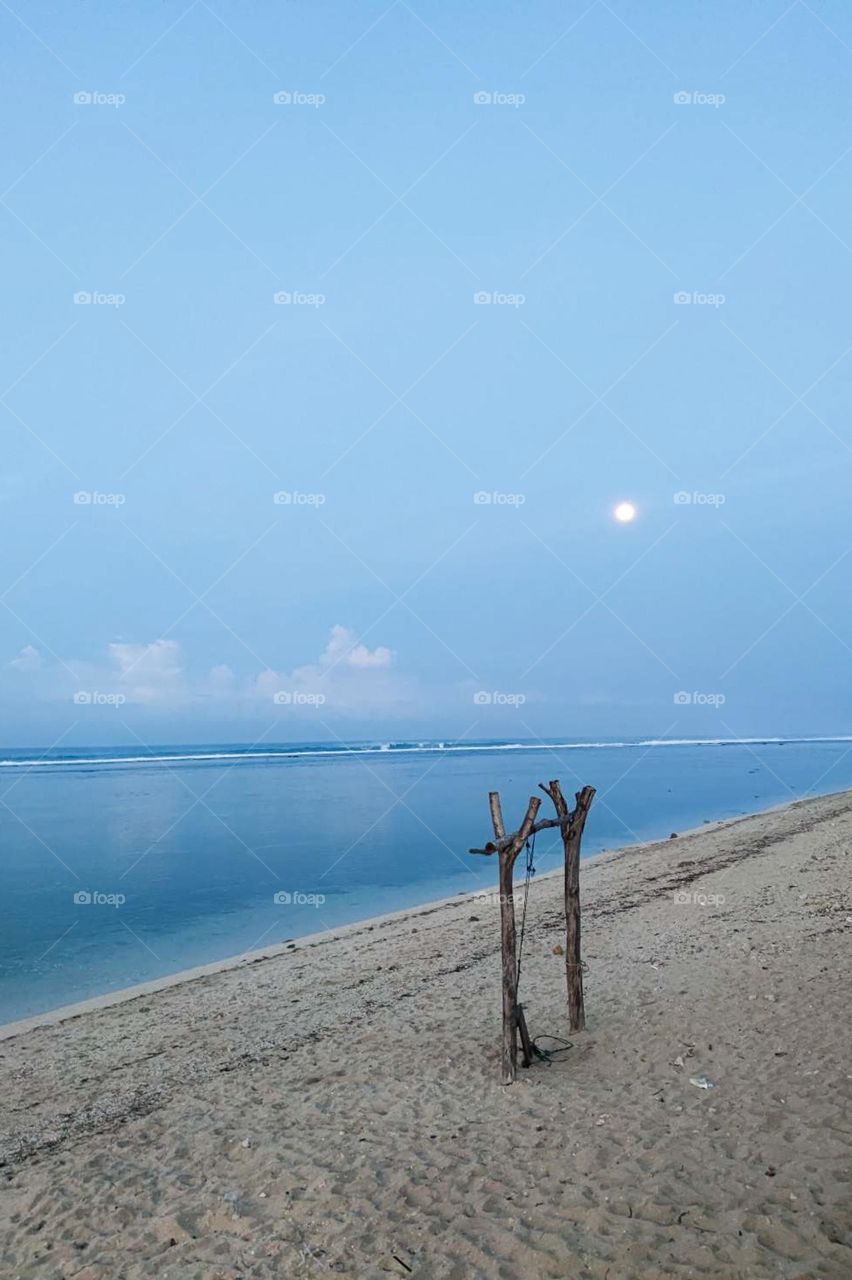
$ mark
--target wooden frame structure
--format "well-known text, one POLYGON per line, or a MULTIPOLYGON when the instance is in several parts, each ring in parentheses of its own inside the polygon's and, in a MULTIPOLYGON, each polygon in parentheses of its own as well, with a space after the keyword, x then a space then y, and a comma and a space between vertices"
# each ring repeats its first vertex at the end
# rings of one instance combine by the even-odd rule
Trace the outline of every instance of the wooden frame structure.
POLYGON ((562 836, 564 859, 564 896, 566 927, 565 961, 570 1025, 573 1032, 585 1028, 585 1016, 582 975, 579 879, 580 844, 584 827, 595 793, 594 787, 584 786, 575 796, 575 809, 569 810, 557 779, 539 785, 555 805, 556 818, 536 821, 541 801, 536 795, 530 798, 524 818, 516 832, 506 835, 499 792, 488 793, 494 839, 482 849, 471 849, 470 854, 498 856, 502 970, 502 1042, 501 1059, 502 1081, 506 1085, 516 1080, 519 1034, 522 1042, 525 1067, 532 1062, 532 1048, 522 1007, 518 1001, 518 964, 514 902, 514 865, 521 851, 539 830, 559 828, 562 836))

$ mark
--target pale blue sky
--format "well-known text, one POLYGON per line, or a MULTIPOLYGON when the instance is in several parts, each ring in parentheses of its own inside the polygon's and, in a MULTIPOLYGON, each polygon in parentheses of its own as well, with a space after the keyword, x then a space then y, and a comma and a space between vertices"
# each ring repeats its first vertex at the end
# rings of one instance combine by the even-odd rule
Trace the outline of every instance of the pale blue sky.
POLYGON ((0 9, 4 135, 0 173, 4 276, 0 595, 0 701, 5 744, 146 742, 404 736, 721 736, 848 731, 851 671, 849 518, 852 247, 850 228, 852 13, 843 3, 539 3, 297 4, 198 2, 150 5, 17 3, 0 9), (639 518, 622 527, 610 513, 628 498, 639 518), (516 299, 477 305, 476 292, 516 299), (119 300, 75 304, 79 292, 119 300), (674 502, 677 492, 723 501, 674 502), (276 292, 312 298, 276 305, 276 292))

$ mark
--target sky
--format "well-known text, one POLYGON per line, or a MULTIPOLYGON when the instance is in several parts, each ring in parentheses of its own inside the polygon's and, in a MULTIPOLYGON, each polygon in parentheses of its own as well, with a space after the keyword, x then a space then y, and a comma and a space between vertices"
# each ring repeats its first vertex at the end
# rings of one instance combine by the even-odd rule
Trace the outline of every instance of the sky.
POLYGON ((15 2, 2 5, 0 211, 6 302, 1 319, 0 739, 8 746, 464 737, 716 737, 847 733, 850 723, 852 261, 850 220, 852 11, 838 0, 678 3, 605 0, 496 6, 464 0, 350 4, 15 2), (635 504, 634 520, 612 518, 619 502, 635 504))

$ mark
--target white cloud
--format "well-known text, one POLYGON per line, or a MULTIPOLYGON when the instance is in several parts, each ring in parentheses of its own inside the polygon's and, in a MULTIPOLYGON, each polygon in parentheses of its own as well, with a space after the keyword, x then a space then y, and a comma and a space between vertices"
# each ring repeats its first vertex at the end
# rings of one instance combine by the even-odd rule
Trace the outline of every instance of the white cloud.
POLYGON ((337 665, 342 662, 351 667, 364 669, 383 668, 391 665, 393 657, 392 651, 384 646, 369 650, 363 643, 359 643, 354 633, 339 623, 332 627, 329 642, 319 660, 320 667, 325 668, 337 665))
POLYGON ((236 677, 234 673, 227 664, 221 664, 212 668, 207 679, 212 690, 217 690, 223 692, 229 691, 234 689, 236 684, 236 677))
POLYGON ((321 695, 324 714, 336 713, 369 716, 373 714, 392 715, 411 710, 414 692, 411 682, 392 670, 395 655, 387 646, 371 649, 361 642, 355 632, 339 623, 331 628, 328 642, 316 661, 296 668, 289 673, 265 672, 256 678, 255 691, 258 697, 275 699, 277 692, 295 695, 285 703, 285 714, 292 714, 292 709, 300 705, 307 709, 305 715, 316 714, 311 698, 321 695))
POLYGON ((8 678, 23 695, 21 676, 29 675, 27 696, 50 702, 68 702, 80 691, 123 695, 125 707, 136 706, 162 712, 203 704, 224 714, 256 715, 261 708, 286 716, 316 717, 318 706, 327 714, 389 715, 411 711, 416 686, 393 670, 395 656, 391 649, 381 645, 369 649, 352 629, 336 623, 331 629, 326 645, 316 660, 288 671, 271 669, 239 676, 226 664, 218 664, 204 672, 192 671, 177 641, 162 639, 145 642, 112 642, 100 661, 74 659, 46 661, 35 647, 28 645, 7 664, 8 678), (292 695, 286 698, 275 697, 283 692, 292 695), (301 695, 323 695, 310 698, 301 695))
POLYGON ((18 655, 7 664, 16 670, 24 672, 33 672, 41 670, 43 666, 43 660, 39 651, 33 646, 28 644, 23 647, 18 655))
POLYGON ((118 682, 117 691, 123 692, 129 703, 164 703, 172 705, 183 700, 187 693, 179 645, 176 641, 158 640, 147 644, 111 643, 108 647, 108 655, 118 682))

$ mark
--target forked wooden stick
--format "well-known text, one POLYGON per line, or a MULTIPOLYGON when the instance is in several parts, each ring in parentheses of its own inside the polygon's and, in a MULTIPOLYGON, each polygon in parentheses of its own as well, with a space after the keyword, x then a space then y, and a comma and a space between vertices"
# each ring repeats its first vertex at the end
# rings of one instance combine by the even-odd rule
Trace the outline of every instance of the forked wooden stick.
MULTIPOLYGON (((501 924, 502 986, 502 1080, 504 1084, 514 1083, 517 1072, 517 1045, 519 1022, 524 1019, 517 1002, 518 974, 516 948, 516 930, 514 906, 514 864, 530 835, 541 801, 537 796, 531 796, 521 828, 510 837, 505 836, 499 792, 490 792, 489 802, 495 838, 500 846, 498 853, 501 924)), ((528 1061, 528 1036, 524 1034, 524 1055, 528 1061)), ((527 1026, 523 1021, 523 1033, 527 1026)))
POLYGON ((575 796, 575 809, 569 811, 558 780, 551 780, 547 786, 539 784, 541 789, 550 797, 556 810, 561 831, 564 855, 564 903, 566 926, 565 962, 570 1028, 575 1032, 585 1029, 585 1017, 581 949, 581 913, 579 887, 580 844, 587 816, 595 794, 595 788, 586 785, 575 796))

